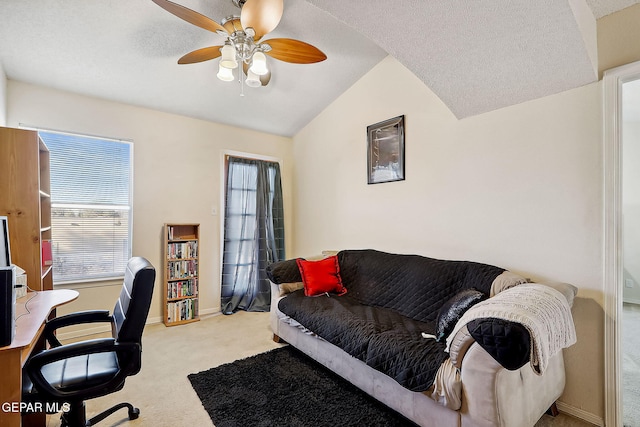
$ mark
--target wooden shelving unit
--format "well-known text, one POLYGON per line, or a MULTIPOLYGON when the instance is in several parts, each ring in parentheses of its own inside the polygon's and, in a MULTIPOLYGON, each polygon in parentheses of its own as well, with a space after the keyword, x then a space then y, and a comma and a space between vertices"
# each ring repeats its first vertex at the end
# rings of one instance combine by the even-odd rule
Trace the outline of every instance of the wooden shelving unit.
POLYGON ((163 287, 163 320, 166 326, 173 326, 193 322, 199 320, 199 267, 198 263, 199 243, 199 224, 164 224, 164 231, 163 260, 164 264, 163 287))
POLYGON ((53 290, 53 278, 52 265, 45 265, 42 256, 42 241, 51 241, 51 223, 50 168, 49 150, 35 131, 0 127, 0 214, 8 217, 12 263, 26 270, 28 287, 34 290, 53 290))

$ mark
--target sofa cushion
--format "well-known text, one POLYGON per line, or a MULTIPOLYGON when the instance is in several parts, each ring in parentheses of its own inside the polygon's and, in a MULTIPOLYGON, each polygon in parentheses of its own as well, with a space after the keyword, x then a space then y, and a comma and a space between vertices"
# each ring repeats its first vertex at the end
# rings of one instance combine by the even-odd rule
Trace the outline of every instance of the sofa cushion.
POLYGON ((284 296, 287 294, 295 291, 304 288, 304 286, 303 282, 293 282, 291 283, 282 283, 278 285, 280 293, 279 296, 284 296))
POLYGON ((487 298, 485 294, 475 289, 466 289, 459 292, 448 300, 444 304, 440 309, 436 321, 436 330, 435 335, 437 341, 444 341, 453 330, 455 325, 462 315, 471 307, 477 303, 487 298))
POLYGON ((314 298, 307 298, 301 290, 289 294, 278 302, 278 307, 281 312, 292 318, 305 327, 355 357, 364 360, 370 336, 376 332, 375 317, 372 308, 357 303, 347 295, 341 297, 329 296, 321 296, 314 298))
POLYGON ((314 261, 309 261, 301 259, 297 259, 297 264, 300 270, 304 287, 304 292, 306 296, 315 296, 330 292, 344 295, 347 291, 343 285, 341 280, 337 256, 331 256, 322 260, 314 261))
POLYGON ((393 254, 372 250, 346 250, 338 253, 342 283, 349 291, 349 295, 363 304, 389 308, 415 320, 426 322, 434 322, 439 309, 445 302, 461 290, 475 288, 488 296, 494 279, 505 270, 496 266, 466 261, 453 261, 433 259, 417 255, 405 255, 393 254))
POLYGON ((282 261, 269 264, 266 268, 267 277, 274 283, 278 284, 287 283, 302 282, 302 278, 297 263, 297 259, 291 259, 282 261))
POLYGON ((393 325, 390 329, 379 332, 371 337, 365 362, 374 369, 384 373, 409 390, 417 392, 427 391, 433 384, 437 372, 442 363, 448 358, 448 354, 444 351, 444 342, 439 343, 431 339, 424 339, 418 329, 425 324, 403 317, 395 318, 395 312, 387 309, 377 308, 392 315, 388 316, 393 325))
POLYGON ((422 338, 421 332, 426 331, 433 333, 435 329, 434 322, 422 322, 410 319, 393 310, 361 304, 348 294, 341 297, 328 297, 306 298, 302 291, 295 291, 278 302, 279 310, 319 336, 372 367, 394 379, 403 386, 413 391, 426 391, 432 385, 438 368, 448 355, 444 352, 445 344, 422 338))

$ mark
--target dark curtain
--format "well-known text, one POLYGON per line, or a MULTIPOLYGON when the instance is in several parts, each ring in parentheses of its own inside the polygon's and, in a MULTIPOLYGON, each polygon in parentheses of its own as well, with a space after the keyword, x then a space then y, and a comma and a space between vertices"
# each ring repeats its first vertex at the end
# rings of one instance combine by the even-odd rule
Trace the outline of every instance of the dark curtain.
POLYGON ((272 262, 285 260, 283 202, 279 163, 252 159, 229 157, 227 164, 227 178, 225 200, 225 217, 221 297, 222 313, 231 314, 238 310, 255 311, 270 311, 270 284, 266 274, 266 266, 272 262))

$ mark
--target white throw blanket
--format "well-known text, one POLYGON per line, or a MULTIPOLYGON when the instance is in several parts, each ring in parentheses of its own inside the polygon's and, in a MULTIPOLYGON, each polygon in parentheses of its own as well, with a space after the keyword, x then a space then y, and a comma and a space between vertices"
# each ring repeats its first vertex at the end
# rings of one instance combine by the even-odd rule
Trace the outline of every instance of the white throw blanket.
POLYGON ((441 365, 436 374, 434 381, 434 387, 430 397, 441 405, 448 408, 456 411, 461 408, 461 395, 462 385, 460 371, 454 366, 448 357, 441 365))
POLYGON ((472 320, 482 318, 496 318, 520 323, 529 331, 531 339, 531 350, 530 363, 535 373, 539 375, 543 374, 550 358, 563 349, 572 345, 576 342, 576 334, 570 307, 565 297, 558 291, 546 285, 531 283, 516 286, 503 291, 498 294, 471 307, 461 318, 447 339, 446 352, 458 330, 472 320))

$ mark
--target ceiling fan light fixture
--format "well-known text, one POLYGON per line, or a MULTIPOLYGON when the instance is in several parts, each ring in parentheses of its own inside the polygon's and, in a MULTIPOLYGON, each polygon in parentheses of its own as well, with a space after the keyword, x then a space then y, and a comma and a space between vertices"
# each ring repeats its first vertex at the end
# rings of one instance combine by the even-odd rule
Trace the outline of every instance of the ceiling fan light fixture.
POLYGON ((224 44, 197 49, 184 55, 178 59, 178 64, 191 64, 220 58, 217 76, 220 80, 229 82, 235 80, 233 70, 241 64, 243 70, 237 79, 244 89, 245 80, 249 87, 267 86, 271 78, 271 71, 267 66, 265 53, 277 60, 297 64, 309 64, 323 61, 327 59, 326 55, 316 47, 300 40, 285 38, 271 38, 263 41, 264 36, 272 32, 278 25, 283 15, 285 0, 230 0, 241 9, 240 14, 227 16, 221 24, 200 13, 168 0, 151 0, 157 5, 179 18, 191 24, 219 35, 225 38, 224 44))
POLYGON ((223 80, 221 81, 229 82, 234 80, 234 77, 232 69, 224 67, 221 62, 219 65, 219 69, 217 75, 218 79, 223 80))
POLYGON ((248 86, 253 88, 258 87, 260 87, 262 84, 260 80, 259 76, 254 73, 249 69, 247 73, 247 78, 245 82, 248 86))
POLYGON ((259 76, 265 75, 269 72, 266 63, 266 57, 263 53, 258 51, 253 54, 252 59, 252 63, 250 69, 253 73, 259 76))
POLYGON ((230 44, 225 44, 221 49, 221 56, 220 65, 225 68, 230 69, 234 69, 238 67, 238 63, 236 59, 236 50, 234 46, 230 44))

